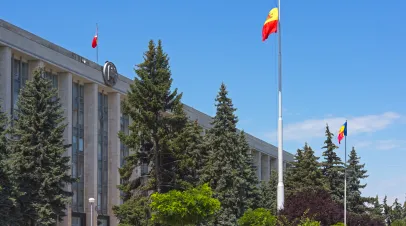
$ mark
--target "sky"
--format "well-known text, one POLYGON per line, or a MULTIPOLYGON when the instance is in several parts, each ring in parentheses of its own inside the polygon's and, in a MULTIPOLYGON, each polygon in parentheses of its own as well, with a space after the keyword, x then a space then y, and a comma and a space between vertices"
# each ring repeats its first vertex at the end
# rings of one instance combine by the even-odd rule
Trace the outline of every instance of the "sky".
MULTIPOLYGON (((314 149, 317 156, 321 156, 326 122, 335 135, 343 123, 348 119, 347 153, 354 147, 368 171, 367 185, 362 194, 370 196, 387 196, 390 203, 397 197, 403 204, 406 194, 406 88, 406 41, 406 32, 404 12, 406 1, 400 0, 381 1, 375 0, 328 0, 288 1, 282 0, 280 13, 281 25, 284 139, 284 149, 293 153, 307 142, 314 149)), ((113 61, 121 75, 134 79, 134 66, 142 62, 149 40, 162 40, 164 50, 169 54, 174 86, 183 94, 182 102, 210 115, 215 115, 214 101, 220 86, 224 82, 233 101, 239 121, 238 127, 259 138, 276 145, 277 135, 277 37, 274 33, 265 43, 261 41, 262 26, 270 9, 278 4, 276 0, 234 1, 222 0, 190 1, 178 0, 128 1, 81 0, 59 1, 43 0, 31 1, 24 0, 16 2, 6 1, 1 4, 0 18, 31 32, 91 60, 96 61, 96 51, 90 47, 98 23, 99 30, 99 62, 113 61)), ((340 145, 338 155, 344 159, 344 145, 340 145)))

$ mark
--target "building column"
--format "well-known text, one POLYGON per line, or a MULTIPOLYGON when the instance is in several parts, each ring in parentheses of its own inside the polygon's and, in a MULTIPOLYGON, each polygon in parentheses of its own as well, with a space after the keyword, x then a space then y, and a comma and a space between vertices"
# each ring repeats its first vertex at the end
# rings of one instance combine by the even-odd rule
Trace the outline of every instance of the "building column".
POLYGON ((270 177, 270 156, 265 154, 261 156, 261 171, 262 175, 261 176, 263 181, 269 181, 270 177))
POLYGON ((29 69, 28 76, 28 80, 32 80, 32 79, 34 75, 34 73, 36 69, 45 67, 45 65, 43 61, 37 60, 31 60, 27 62, 29 63, 28 67, 29 69))
POLYGON ((120 192, 117 187, 120 183, 120 176, 118 170, 120 167, 120 140, 118 134, 121 128, 120 122, 121 118, 121 108, 120 93, 108 93, 108 135, 109 139, 108 146, 108 154, 109 158, 108 165, 108 170, 109 174, 108 179, 108 213, 110 220, 110 226, 117 226, 118 222, 112 210, 112 206, 120 205, 120 192))
POLYGON ((11 48, 7 47, 0 47, 0 100, 1 112, 4 112, 8 114, 11 114, 11 108, 12 102, 11 104, 12 88, 12 70, 11 66, 12 54, 11 48))
MULTIPOLYGON (((58 73, 58 83, 59 96, 64 112, 63 116, 65 117, 65 121, 64 121, 67 125, 64 132, 64 136, 65 144, 72 144, 72 73, 58 73)), ((71 226, 72 224, 71 206, 67 205, 66 212, 66 216, 63 218, 63 222, 60 223, 61 226, 71 226)), ((66 156, 72 157, 72 149, 70 146, 63 155, 66 156)), ((64 186, 66 191, 72 192, 71 185, 64 186)), ((68 172, 68 175, 71 175, 71 168, 68 172)), ((72 166, 70 159, 68 165, 72 166)))
POLYGON ((98 200, 97 199, 97 161, 98 139, 98 88, 97 84, 93 83, 89 83, 84 85, 84 153, 84 181, 84 201, 86 217, 86 225, 90 225, 91 214, 90 207, 89 198, 94 198, 95 202, 93 205, 93 222, 96 226, 97 219, 97 215, 96 208, 98 200))
POLYGON ((261 181, 262 180, 261 175, 261 152, 257 151, 253 151, 253 159, 254 165, 256 168, 257 173, 256 171, 256 173, 259 181, 261 181))

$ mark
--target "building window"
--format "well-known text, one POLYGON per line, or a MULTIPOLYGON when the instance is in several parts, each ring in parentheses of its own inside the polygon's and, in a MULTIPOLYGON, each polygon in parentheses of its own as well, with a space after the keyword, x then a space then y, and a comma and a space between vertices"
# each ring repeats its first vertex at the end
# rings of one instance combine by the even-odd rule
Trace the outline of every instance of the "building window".
POLYGON ((107 216, 98 216, 97 221, 98 221, 97 224, 99 226, 107 226, 111 225, 109 223, 109 217, 107 216))
POLYGON ((86 218, 84 213, 73 213, 72 216, 72 221, 71 226, 85 226, 86 224, 86 218))
POLYGON ((99 92, 98 97, 98 149, 97 153, 98 163, 97 195, 97 203, 98 209, 102 215, 107 215, 107 211, 108 177, 108 102, 107 95, 99 92))
POLYGON ((84 86, 77 83, 73 83, 72 98, 72 110, 73 108, 72 117, 72 160, 72 177, 80 180, 72 184, 73 199, 72 202, 72 212, 84 212, 84 86))
POLYGON ((28 79, 28 63, 22 61, 21 58, 18 60, 13 57, 11 62, 12 64, 12 93, 12 106, 11 113, 14 119, 16 116, 14 110, 18 110, 17 103, 20 91, 25 85, 25 84, 28 79))

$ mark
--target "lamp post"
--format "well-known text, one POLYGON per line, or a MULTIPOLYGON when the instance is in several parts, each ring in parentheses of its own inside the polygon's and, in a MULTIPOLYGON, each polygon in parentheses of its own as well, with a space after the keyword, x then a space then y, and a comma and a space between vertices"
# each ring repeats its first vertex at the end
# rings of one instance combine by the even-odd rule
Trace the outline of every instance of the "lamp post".
POLYGON ((89 198, 89 202, 91 206, 91 213, 90 226, 93 226, 93 204, 95 201, 95 199, 93 198, 89 198))

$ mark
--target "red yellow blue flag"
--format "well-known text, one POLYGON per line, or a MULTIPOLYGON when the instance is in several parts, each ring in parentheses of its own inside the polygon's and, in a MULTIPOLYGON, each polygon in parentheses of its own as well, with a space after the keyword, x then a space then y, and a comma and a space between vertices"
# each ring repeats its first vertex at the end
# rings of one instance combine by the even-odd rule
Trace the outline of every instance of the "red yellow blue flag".
POLYGON ((343 136, 347 136, 347 122, 345 122, 341 127, 338 134, 338 141, 340 145, 341 140, 345 137, 343 136))

